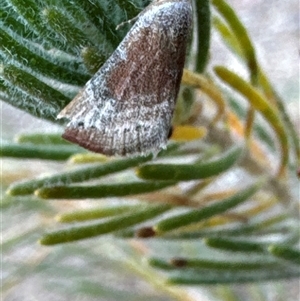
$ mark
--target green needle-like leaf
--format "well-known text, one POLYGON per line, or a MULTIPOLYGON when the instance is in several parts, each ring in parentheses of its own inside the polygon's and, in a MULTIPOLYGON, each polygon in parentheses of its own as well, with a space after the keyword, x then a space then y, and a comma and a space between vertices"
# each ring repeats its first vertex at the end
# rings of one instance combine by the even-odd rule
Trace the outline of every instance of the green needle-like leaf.
POLYGON ((43 12, 43 16, 46 20, 47 24, 59 35, 60 35, 62 40, 66 40, 68 44, 72 47, 77 47, 81 45, 90 45, 91 43, 83 33, 83 32, 76 28, 68 18, 68 17, 60 11, 54 8, 46 8, 43 12))
POLYGON ((280 142, 281 149, 282 153, 281 161, 281 165, 278 172, 279 176, 283 174, 289 158, 289 151, 288 147, 289 145, 287 135, 283 124, 280 117, 274 108, 269 103, 261 93, 237 75, 226 68, 220 66, 215 68, 215 72, 220 78, 231 86, 244 96, 251 104, 255 109, 259 111, 270 124, 274 130, 277 135, 280 142))
POLYGON ((6 143, 2 143, 0 147, 0 157, 8 157, 25 158, 29 158, 49 160, 65 160, 74 154, 82 152, 87 152, 83 149, 72 145, 42 145, 26 144, 6 143))
POLYGON ((197 16, 196 18, 197 22, 197 39, 196 39, 198 43, 197 48, 197 59, 196 64, 195 71, 200 73, 204 72, 207 63, 209 51, 210 41, 210 29, 211 25, 210 14, 210 6, 208 0, 197 0, 196 3, 196 7, 195 11, 197 16))
POLYGON ((158 258, 154 257, 149 259, 148 258, 148 262, 151 266, 166 270, 183 269, 203 269, 203 268, 215 270, 228 270, 228 271, 232 270, 236 271, 241 270, 247 271, 251 270, 264 269, 273 269, 276 265, 276 261, 260 261, 256 260, 244 261, 227 261, 202 259, 180 258, 173 258, 168 261, 158 258))
POLYGON ((53 198, 56 199, 73 199, 100 198, 110 197, 125 196, 135 194, 147 193, 165 188, 173 185, 177 182, 169 181, 161 181, 159 182, 143 182, 121 183, 110 184, 104 185, 82 186, 68 186, 46 187, 39 189, 35 191, 35 195, 42 198, 49 199, 53 198))
POLYGON ((215 176, 227 170, 234 164, 242 154, 243 148, 239 147, 234 147, 217 159, 206 162, 194 164, 151 164, 145 165, 138 168, 136 172, 138 176, 144 179, 168 180, 173 181, 187 181, 197 179, 203 179, 209 177, 215 176))
POLYGON ((128 213, 112 219, 108 221, 90 225, 70 228, 46 234, 41 238, 40 243, 44 245, 51 245, 60 243, 64 243, 96 236, 101 235, 118 230, 123 229, 154 217, 163 213, 172 207, 169 205, 157 205, 155 206, 146 206, 145 208, 137 210, 132 213, 128 213))
POLYGON ((266 251, 267 246, 268 245, 259 243, 238 239, 229 239, 218 237, 216 238, 205 238, 204 241, 207 245, 211 247, 225 250, 235 252, 250 252, 261 253, 266 251))
POLYGON ((300 265, 300 250, 292 247, 286 246, 275 245, 271 245, 268 249, 271 254, 275 256, 286 260, 298 265, 300 265))
POLYGON ((83 221, 95 219, 105 218, 107 217, 119 215, 130 211, 135 211, 143 206, 144 205, 118 205, 116 206, 104 206, 99 208, 95 208, 86 210, 81 210, 70 212, 71 213, 60 214, 57 218, 58 221, 64 223, 69 223, 77 221, 83 221))
POLYGON ((183 271, 175 273, 168 277, 167 284, 186 285, 221 284, 248 283, 253 282, 257 283, 261 281, 267 281, 285 279, 294 278, 298 278, 300 275, 300 271, 291 271, 275 270, 271 272, 267 270, 268 271, 248 271, 247 273, 244 271, 231 271, 233 272, 226 271, 222 273, 220 271, 212 272, 214 271, 201 270, 203 271, 196 270, 198 271, 189 271, 185 273, 183 271))
POLYGON ((72 48, 67 44, 58 39, 54 32, 49 32, 48 28, 44 24, 41 18, 42 14, 41 13, 41 6, 42 2, 38 1, 28 0, 8 0, 9 4, 12 5, 13 10, 17 12, 18 15, 23 18, 32 31, 37 35, 42 36, 45 41, 49 44, 56 48, 60 49, 69 53, 74 53, 72 48))
POLYGON ((16 141, 21 144, 26 143, 30 143, 40 145, 74 145, 69 142, 65 140, 61 137, 61 134, 56 134, 38 133, 34 133, 32 134, 21 134, 16 137, 16 141))
POLYGON ((61 109, 69 103, 70 99, 55 89, 46 84, 37 78, 26 72, 12 65, 7 65, 3 70, 3 77, 9 81, 14 85, 17 86, 30 95, 40 100, 40 107, 44 103, 46 108, 48 104, 57 108, 57 115, 61 109))
POLYGON ((75 183, 97 178, 113 173, 118 172, 130 168, 147 161, 153 157, 151 155, 146 157, 140 157, 130 158, 122 160, 117 160, 109 162, 102 164, 93 164, 87 167, 81 168, 71 171, 47 177, 40 179, 25 181, 20 183, 16 183, 10 186, 7 191, 7 194, 12 195, 24 195, 33 193, 35 190, 44 186, 46 187, 58 185, 75 183))
POLYGON ((226 20, 240 45, 242 51, 247 62, 247 65, 250 71, 251 75, 251 82, 255 85, 257 84, 258 76, 258 68, 255 51, 247 32, 246 28, 242 24, 232 8, 226 2, 222 0, 212 0, 212 3, 215 7, 222 15, 226 20))
POLYGON ((261 187, 262 183, 260 182, 240 191, 233 196, 226 199, 215 204, 210 205, 203 208, 193 210, 189 212, 185 213, 179 214, 175 216, 167 218, 159 222, 154 226, 154 230, 159 233, 168 231, 191 224, 224 212, 231 208, 232 208, 245 201, 255 193, 261 187))
POLYGON ((4 31, 0 31, 0 52, 4 52, 6 59, 10 58, 18 62, 18 63, 28 67, 37 72, 41 74, 55 79, 65 83, 82 86, 89 79, 89 75, 81 74, 73 70, 68 69, 59 65, 55 62, 45 58, 29 49, 19 41, 4 31), (14 53, 11 53, 10 49, 14 49, 14 53))

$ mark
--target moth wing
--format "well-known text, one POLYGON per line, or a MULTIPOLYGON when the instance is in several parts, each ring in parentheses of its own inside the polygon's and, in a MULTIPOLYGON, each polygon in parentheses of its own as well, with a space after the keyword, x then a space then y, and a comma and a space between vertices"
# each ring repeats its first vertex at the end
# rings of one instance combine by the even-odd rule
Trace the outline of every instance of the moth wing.
POLYGON ((128 155, 154 153, 165 147, 171 126, 171 121, 180 84, 185 57, 186 43, 191 21, 191 8, 184 3, 180 11, 175 14, 161 4, 156 4, 156 9, 151 9, 151 5, 141 14, 138 20, 112 55, 72 101, 67 107, 62 110, 58 117, 67 117, 70 121, 63 135, 65 139, 76 143, 90 150, 108 155, 128 155))

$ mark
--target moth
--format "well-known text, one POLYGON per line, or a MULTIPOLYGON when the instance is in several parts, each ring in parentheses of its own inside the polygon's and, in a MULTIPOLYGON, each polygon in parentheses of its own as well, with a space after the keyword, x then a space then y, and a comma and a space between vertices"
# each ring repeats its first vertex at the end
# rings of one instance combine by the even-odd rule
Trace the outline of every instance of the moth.
POLYGON ((73 100, 59 113, 58 118, 66 117, 69 121, 62 137, 89 150, 107 155, 129 156, 155 154, 166 147, 171 126, 171 122, 180 85, 185 60, 187 44, 192 25, 192 9, 191 0, 154 0, 137 16, 137 20, 118 47, 73 100))

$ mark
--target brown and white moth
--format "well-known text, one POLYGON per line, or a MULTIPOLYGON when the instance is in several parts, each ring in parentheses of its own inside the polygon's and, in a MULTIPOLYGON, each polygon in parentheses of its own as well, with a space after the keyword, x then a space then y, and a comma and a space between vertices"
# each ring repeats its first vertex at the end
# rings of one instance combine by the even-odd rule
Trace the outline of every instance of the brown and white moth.
POLYGON ((185 60, 187 40, 192 26, 192 9, 191 0, 153 0, 149 6, 139 14, 135 23, 118 47, 98 71, 86 84, 76 97, 59 113, 58 118, 67 117, 69 121, 62 137, 92 151, 109 155, 129 156, 134 155, 145 155, 151 153, 157 153, 166 146, 171 126, 171 121, 180 84, 185 60))

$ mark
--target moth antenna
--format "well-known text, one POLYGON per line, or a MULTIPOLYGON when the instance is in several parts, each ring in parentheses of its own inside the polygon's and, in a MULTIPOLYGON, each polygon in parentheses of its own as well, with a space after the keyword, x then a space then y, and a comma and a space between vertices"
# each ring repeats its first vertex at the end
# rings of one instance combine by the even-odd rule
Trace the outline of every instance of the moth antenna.
POLYGON ((118 29, 123 26, 128 23, 129 23, 129 24, 134 22, 138 19, 139 15, 137 15, 137 16, 129 20, 125 21, 121 23, 116 26, 116 30, 120 30, 118 29))

